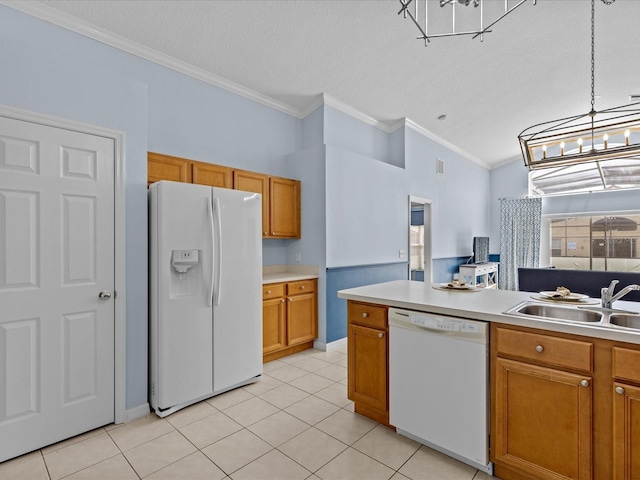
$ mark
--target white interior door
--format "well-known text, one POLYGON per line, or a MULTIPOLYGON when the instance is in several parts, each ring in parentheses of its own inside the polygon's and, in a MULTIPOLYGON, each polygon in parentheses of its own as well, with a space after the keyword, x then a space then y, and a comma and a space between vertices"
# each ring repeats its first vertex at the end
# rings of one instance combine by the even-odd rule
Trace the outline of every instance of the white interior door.
POLYGON ((13 457, 111 422, 114 415, 114 140, 28 122, 0 117, 0 461, 13 457))

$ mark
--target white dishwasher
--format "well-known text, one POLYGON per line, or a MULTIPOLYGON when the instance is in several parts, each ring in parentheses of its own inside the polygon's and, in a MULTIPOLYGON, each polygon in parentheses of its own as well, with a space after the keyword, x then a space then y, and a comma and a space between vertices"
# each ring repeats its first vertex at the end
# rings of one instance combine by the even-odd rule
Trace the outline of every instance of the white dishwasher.
POLYGON ((389 308, 389 422, 396 427, 399 433, 472 466, 491 475, 494 466, 489 460, 488 365, 488 332, 487 323, 433 314, 389 308))

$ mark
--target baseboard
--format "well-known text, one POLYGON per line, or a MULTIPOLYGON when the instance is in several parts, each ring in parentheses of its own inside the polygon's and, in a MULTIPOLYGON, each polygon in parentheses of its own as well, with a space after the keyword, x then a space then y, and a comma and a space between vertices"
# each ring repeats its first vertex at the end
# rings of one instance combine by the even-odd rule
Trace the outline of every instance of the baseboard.
POLYGON ((151 411, 150 407, 151 406, 147 403, 141 405, 125 411, 125 422, 133 421, 133 420, 149 415, 151 411))
POLYGON ((340 350, 345 350, 347 343, 347 336, 338 340, 328 343, 323 342, 316 340, 313 344, 313 348, 323 351, 340 350))

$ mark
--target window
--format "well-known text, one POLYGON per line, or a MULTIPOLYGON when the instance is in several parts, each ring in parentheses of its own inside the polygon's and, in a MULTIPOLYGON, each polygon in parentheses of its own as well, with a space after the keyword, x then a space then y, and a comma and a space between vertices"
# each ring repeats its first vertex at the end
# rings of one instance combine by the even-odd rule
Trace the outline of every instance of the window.
POLYGON ((640 271, 640 213, 625 215, 615 215, 553 217, 550 221, 550 263, 557 268, 565 268, 587 270, 616 271, 640 271))

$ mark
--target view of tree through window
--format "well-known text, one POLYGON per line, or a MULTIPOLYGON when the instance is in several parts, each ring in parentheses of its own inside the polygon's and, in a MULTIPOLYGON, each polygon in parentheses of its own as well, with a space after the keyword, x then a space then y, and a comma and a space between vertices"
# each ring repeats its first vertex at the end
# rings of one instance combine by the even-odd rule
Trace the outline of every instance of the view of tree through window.
POLYGON ((557 268, 565 268, 587 270, 616 271, 640 271, 640 214, 633 215, 607 216, 580 216, 560 218, 555 218, 550 222, 551 246, 551 264, 557 268))

